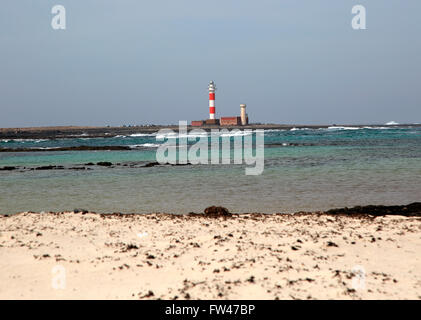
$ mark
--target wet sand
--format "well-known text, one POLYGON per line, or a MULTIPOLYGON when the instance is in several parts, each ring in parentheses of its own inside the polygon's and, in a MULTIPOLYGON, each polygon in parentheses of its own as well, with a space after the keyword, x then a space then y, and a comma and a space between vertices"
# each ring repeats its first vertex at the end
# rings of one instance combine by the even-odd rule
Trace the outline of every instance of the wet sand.
POLYGON ((6 217, 0 215, 0 299, 301 299, 421 299, 421 217, 409 217, 389 215, 382 216, 326 214, 281 214, 273 215, 243 214, 230 217, 179 216, 164 214, 132 215, 103 215, 91 213, 21 213, 6 217))

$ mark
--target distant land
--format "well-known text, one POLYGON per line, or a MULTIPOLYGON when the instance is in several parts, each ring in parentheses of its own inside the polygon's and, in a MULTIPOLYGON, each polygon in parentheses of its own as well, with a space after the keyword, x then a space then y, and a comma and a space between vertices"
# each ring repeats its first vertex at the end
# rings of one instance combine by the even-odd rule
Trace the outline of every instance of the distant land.
MULTIPOLYGON (((106 126, 102 127, 84 126, 56 126, 36 127, 14 128, 0 128, 0 139, 49 139, 74 138, 82 136, 97 137, 111 137, 119 135, 128 135, 138 133, 154 133, 161 129, 171 129, 178 132, 178 125, 149 125, 145 126, 122 126, 116 127, 106 126)), ((313 129, 328 128, 333 126, 342 127, 356 127, 360 128, 369 127, 397 127, 401 128, 410 127, 421 127, 421 124, 398 124, 394 125, 376 124, 367 125, 343 124, 317 125, 289 124, 251 124, 243 126, 218 126, 214 125, 202 126, 200 128, 208 131, 212 129, 263 129, 267 130, 272 129, 278 129, 289 130, 294 128, 301 129, 306 128, 313 129)), ((198 127, 187 126, 190 129, 198 129, 198 127)))

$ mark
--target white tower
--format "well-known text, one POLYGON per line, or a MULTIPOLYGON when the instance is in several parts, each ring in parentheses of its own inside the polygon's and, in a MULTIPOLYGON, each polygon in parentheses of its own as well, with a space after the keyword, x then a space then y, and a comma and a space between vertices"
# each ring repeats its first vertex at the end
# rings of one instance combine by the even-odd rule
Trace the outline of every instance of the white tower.
POLYGON ((240 116, 241 114, 241 123, 243 126, 247 124, 247 119, 246 108, 246 104, 241 104, 240 107, 241 111, 240 116))
POLYGON ((214 81, 210 81, 208 88, 209 90, 209 111, 210 115, 209 119, 215 119, 215 95, 216 87, 214 81))

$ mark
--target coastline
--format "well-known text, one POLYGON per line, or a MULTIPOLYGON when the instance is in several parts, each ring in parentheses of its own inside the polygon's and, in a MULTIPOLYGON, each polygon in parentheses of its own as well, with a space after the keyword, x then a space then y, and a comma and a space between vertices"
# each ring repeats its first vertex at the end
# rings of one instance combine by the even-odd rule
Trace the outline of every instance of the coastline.
MULTIPOLYGON (((139 133, 154 133, 162 129, 170 129, 176 131, 179 129, 178 125, 151 125, 149 126, 105 127, 75 126, 32 127, 22 128, 0 128, 0 139, 51 139, 74 138, 86 136, 92 138, 109 138, 121 135, 127 135, 139 133)), ((276 124, 251 124, 243 126, 230 126, 208 125, 197 127, 188 126, 188 129, 202 129, 208 131, 212 129, 250 129, 254 130, 258 129, 271 130, 290 130, 294 128, 301 129, 326 129, 333 125, 329 125, 276 124)), ((393 125, 375 124, 365 125, 359 124, 355 125, 343 124, 337 124, 334 126, 345 127, 355 127, 359 128, 370 127, 406 128, 413 127, 421 127, 421 124, 405 124, 393 125)))
POLYGON ((209 216, 201 214, 180 215, 162 214, 99 214, 83 212, 64 212, 60 213, 23 213, 0 217, 0 283, 9 285, 0 287, 0 299, 421 299, 421 263, 419 253, 421 249, 421 217, 384 214, 377 216, 359 213, 349 214, 308 213, 264 215, 260 214, 235 214, 231 216, 209 216), (65 288, 53 288, 56 266, 65 271, 65 288), (356 269, 364 269, 364 277, 357 278, 356 269))

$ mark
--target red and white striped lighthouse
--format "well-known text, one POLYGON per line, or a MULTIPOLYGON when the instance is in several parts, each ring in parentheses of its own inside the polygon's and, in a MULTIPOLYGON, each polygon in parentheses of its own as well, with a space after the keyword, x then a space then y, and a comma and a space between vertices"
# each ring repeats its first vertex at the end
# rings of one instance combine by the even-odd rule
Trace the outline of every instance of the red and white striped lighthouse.
POLYGON ((210 115, 209 119, 215 119, 215 95, 216 87, 214 81, 210 81, 208 88, 209 90, 209 111, 210 115))

